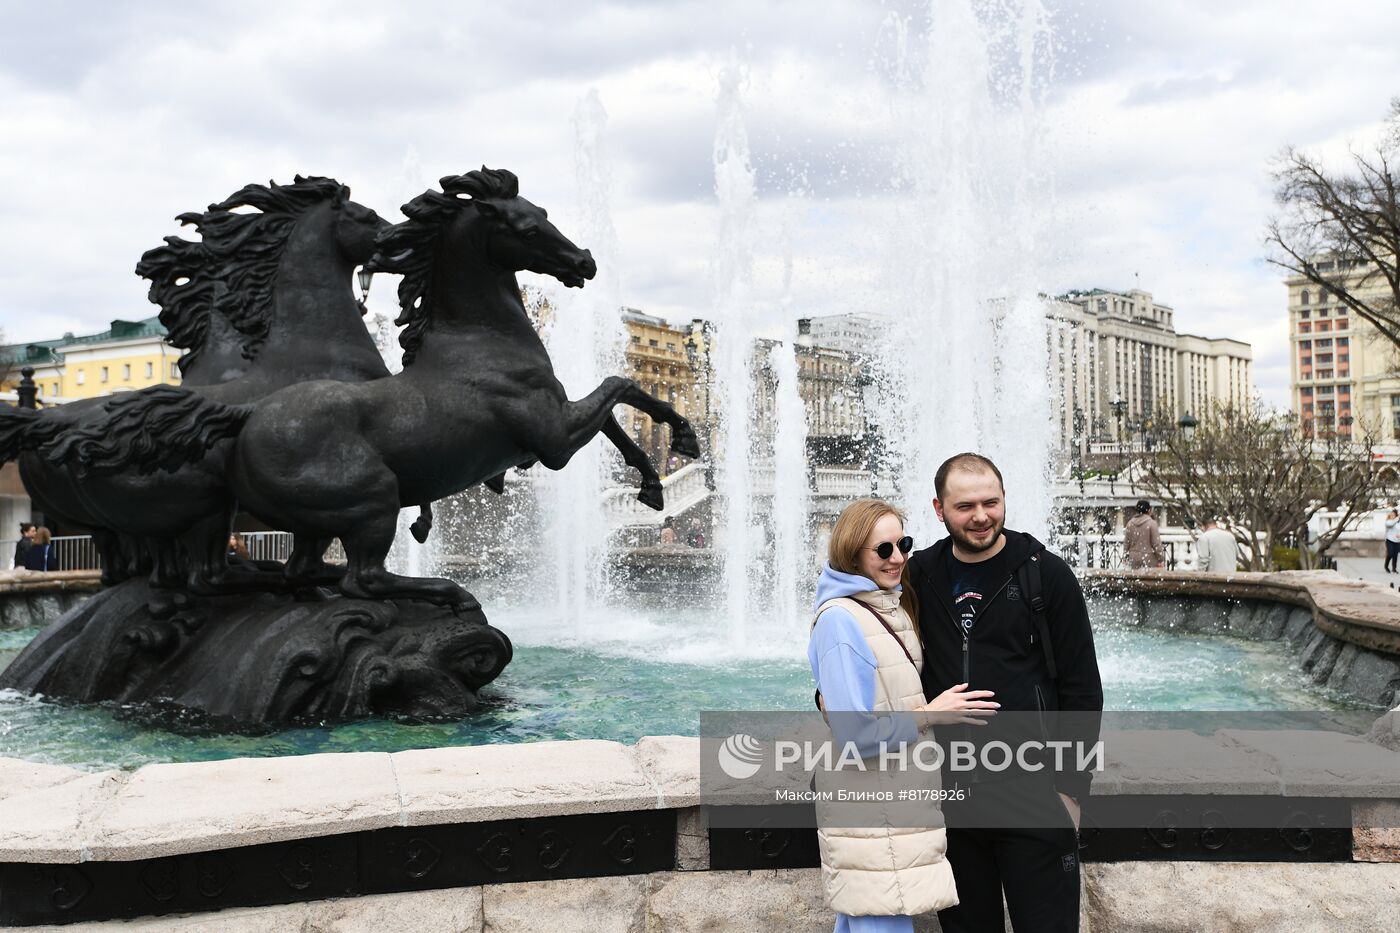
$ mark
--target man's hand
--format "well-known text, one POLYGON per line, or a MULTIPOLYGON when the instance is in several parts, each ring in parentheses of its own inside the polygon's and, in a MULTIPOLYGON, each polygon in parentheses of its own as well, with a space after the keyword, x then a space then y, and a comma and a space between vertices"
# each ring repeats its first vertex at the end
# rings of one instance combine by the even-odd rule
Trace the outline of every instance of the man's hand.
POLYGON ((1076 831, 1078 831, 1080 827, 1081 810, 1075 799, 1061 792, 1059 795, 1071 819, 1076 831))

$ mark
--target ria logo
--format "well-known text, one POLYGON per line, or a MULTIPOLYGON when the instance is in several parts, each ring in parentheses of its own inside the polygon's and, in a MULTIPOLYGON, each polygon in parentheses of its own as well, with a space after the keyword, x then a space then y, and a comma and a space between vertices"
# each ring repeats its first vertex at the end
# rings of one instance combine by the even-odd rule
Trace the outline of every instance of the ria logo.
POLYGON ((729 777, 736 780, 744 780, 752 777, 760 770, 763 759, 762 745, 757 739, 747 734, 735 734, 727 738, 718 749, 717 756, 721 770, 729 777))

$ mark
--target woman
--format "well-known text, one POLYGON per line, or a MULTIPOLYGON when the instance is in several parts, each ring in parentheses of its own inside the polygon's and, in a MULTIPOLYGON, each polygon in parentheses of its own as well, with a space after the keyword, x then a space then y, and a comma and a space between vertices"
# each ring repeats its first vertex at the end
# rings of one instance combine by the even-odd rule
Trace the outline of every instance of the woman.
POLYGON ((26 569, 38 571, 53 571, 58 569, 58 565, 55 550, 51 543, 52 533, 47 527, 39 526, 35 532, 32 545, 25 554, 24 565, 26 569))
MULTIPOLYGON (((966 684, 955 686, 925 706, 920 677, 922 650, 913 615, 901 603, 901 578, 913 541, 904 535, 902 514, 886 502, 863 498, 849 505, 837 519, 830 541, 828 562, 819 580, 809 651, 810 663, 826 712, 935 711, 948 714, 947 721, 964 721, 997 708, 990 691, 967 691, 966 684)), ((952 906, 958 902, 951 869, 945 859, 946 837, 944 828, 903 828, 896 819, 883 821, 884 831, 828 825, 819 828, 823 882, 829 905, 838 912, 835 933, 912 933, 913 915, 952 906)), ((917 740, 914 717, 831 717, 836 738, 855 740, 863 757, 870 757, 879 743, 917 740)), ((818 774, 819 785, 831 775, 818 774)))

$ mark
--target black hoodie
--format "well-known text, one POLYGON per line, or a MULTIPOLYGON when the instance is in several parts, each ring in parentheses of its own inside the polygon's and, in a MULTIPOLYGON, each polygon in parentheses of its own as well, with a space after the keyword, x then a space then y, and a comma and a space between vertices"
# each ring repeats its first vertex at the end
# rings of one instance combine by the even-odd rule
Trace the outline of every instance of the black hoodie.
MULTIPOLYGON (((923 687, 929 701, 956 684, 969 682, 969 690, 992 690, 1003 711, 1051 714, 1057 710, 1099 714, 1103 707, 1103 694, 1089 617, 1079 583, 1067 564, 1030 535, 1006 529, 1002 558, 1009 571, 1005 579, 994 583, 968 634, 957 624, 949 570, 950 537, 911 555, 909 575, 919 607, 919 627, 924 648, 923 687), (1037 554, 1046 616, 1058 676, 1051 678, 1031 606, 1017 576, 1020 566, 1037 554)), ((1090 746, 1098 739, 1098 716, 1071 716, 1057 724, 1052 715, 1038 738, 1078 741, 1090 746)), ((1093 773, 1069 770, 1055 775, 1056 789, 1081 800, 1087 796, 1093 773)), ((1002 730, 966 727, 968 735, 984 740, 1009 738, 1002 730)), ((989 774, 979 773, 973 780, 991 778, 989 774)))

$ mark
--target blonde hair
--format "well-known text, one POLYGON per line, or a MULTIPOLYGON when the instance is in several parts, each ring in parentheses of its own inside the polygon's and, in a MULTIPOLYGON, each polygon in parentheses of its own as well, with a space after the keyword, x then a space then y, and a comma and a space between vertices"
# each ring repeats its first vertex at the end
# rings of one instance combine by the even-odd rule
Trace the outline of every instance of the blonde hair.
POLYGON ((44 526, 40 526, 36 529, 33 545, 44 545, 49 544, 52 536, 51 530, 44 526))
MULTIPOLYGON (((828 561, 833 570, 856 575, 863 575, 858 562, 859 555, 875 526, 884 516, 893 514, 904 524, 905 516, 899 509, 887 502, 873 498, 863 498, 851 503, 841 512, 833 528, 828 548, 828 561)), ((910 564, 906 561, 902 575, 901 605, 908 615, 916 633, 920 632, 919 621, 919 605, 909 578, 910 564)))
POLYGON ((859 567, 859 556, 878 521, 886 515, 894 514, 903 525, 905 518, 901 511, 889 503, 875 498, 863 498, 850 503, 840 514, 833 528, 828 549, 828 560, 832 569, 849 574, 861 574, 859 567))

